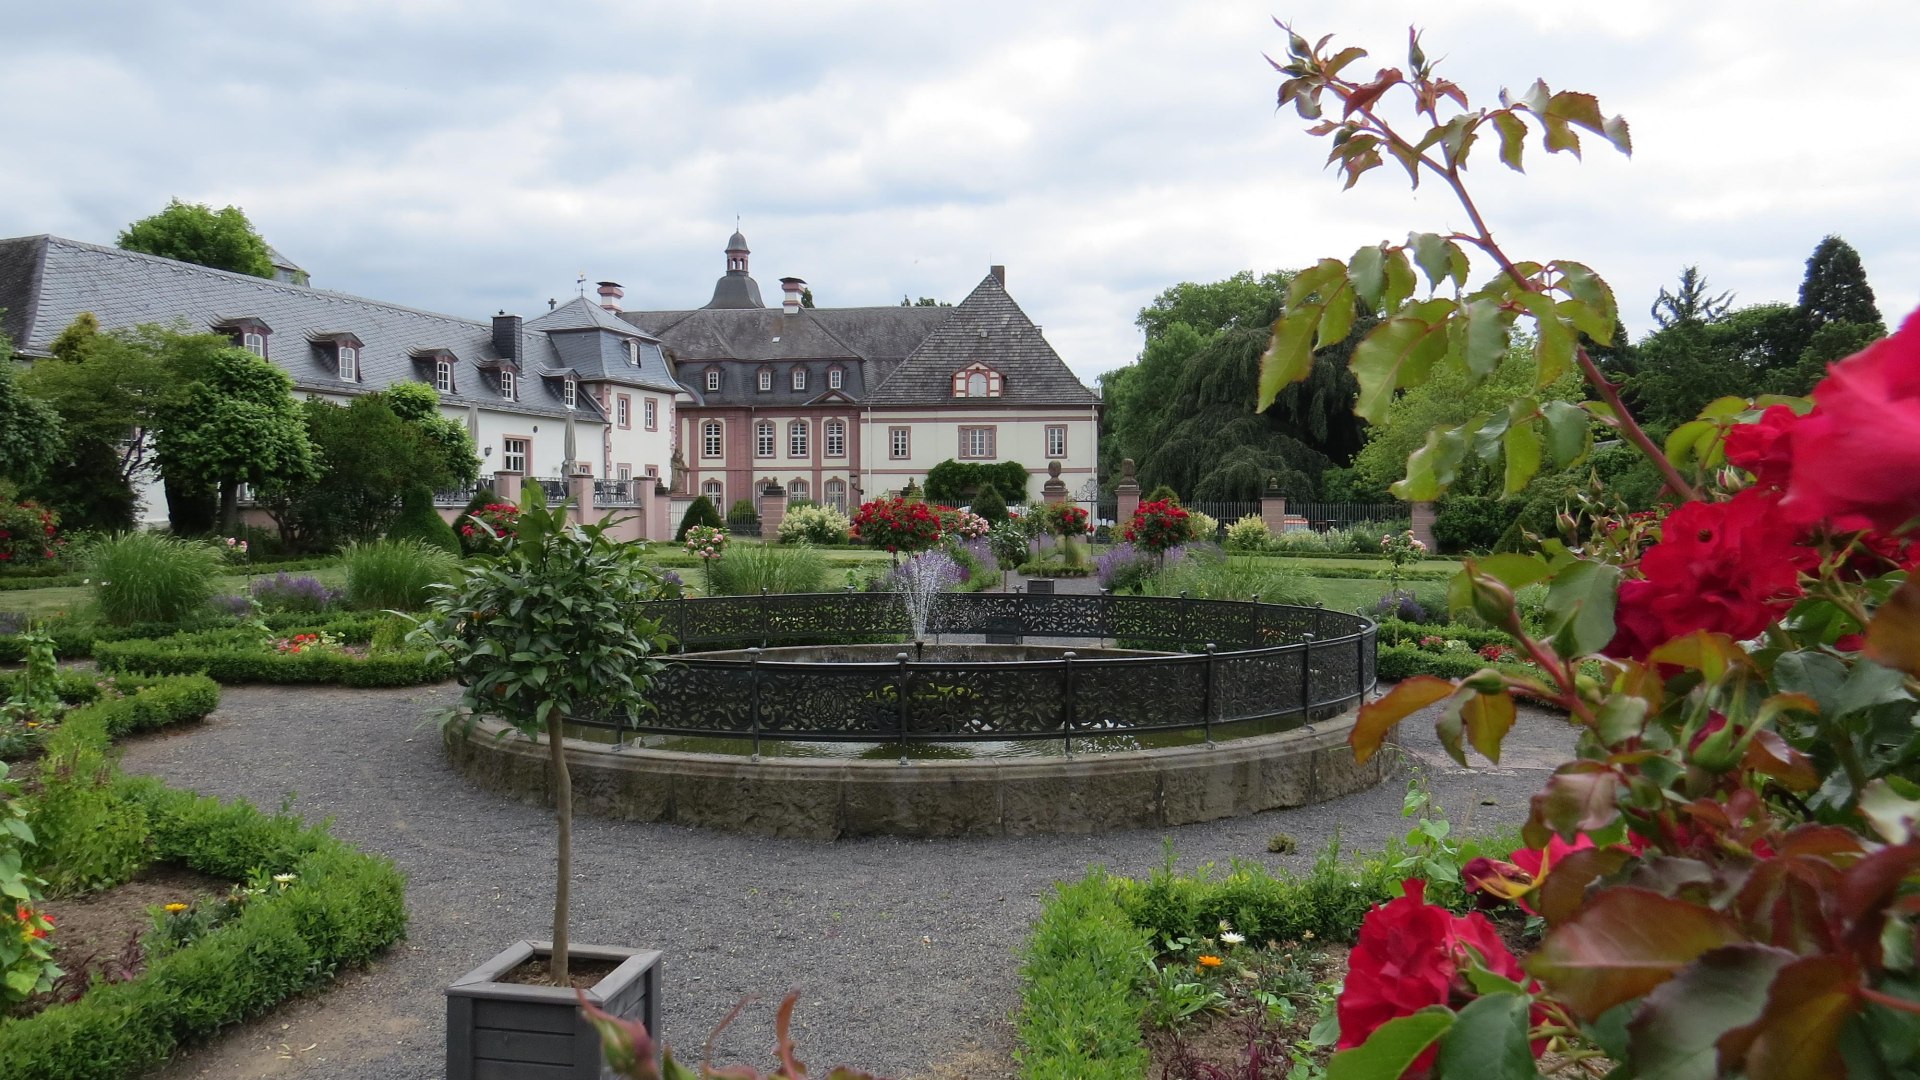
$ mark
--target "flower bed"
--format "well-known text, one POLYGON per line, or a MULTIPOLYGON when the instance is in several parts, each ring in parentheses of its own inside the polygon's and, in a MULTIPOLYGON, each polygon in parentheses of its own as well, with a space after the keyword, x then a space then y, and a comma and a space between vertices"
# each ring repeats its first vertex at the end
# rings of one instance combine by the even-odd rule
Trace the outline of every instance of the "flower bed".
POLYGON ((204 673, 219 683, 336 683, 359 687, 407 686, 447 679, 450 668, 442 654, 423 650, 360 649, 367 636, 356 638, 333 624, 329 627, 290 628, 268 640, 252 629, 234 629, 178 634, 166 638, 98 643, 94 659, 103 671, 160 674, 204 673), (319 635, 330 632, 341 643, 326 646, 319 635))
MULTIPOLYGON (((404 879, 388 860, 361 853, 289 815, 266 815, 244 803, 230 803, 167 788, 152 778, 114 779, 113 791, 145 816, 151 860, 176 862, 224 880, 243 881, 266 872, 292 876, 245 905, 219 929, 157 957, 136 978, 98 984, 76 1002, 53 1006, 30 1017, 0 1020, 0 1076, 100 1080, 138 1075, 163 1063, 180 1046, 266 1010, 297 993, 329 980, 339 969, 363 965, 405 933, 404 879)), ((89 727, 96 742, 105 741, 109 725, 97 722, 89 727)))
MULTIPOLYGON (((183 623, 138 623, 126 626, 113 626, 80 618, 62 617, 34 621, 34 626, 49 635, 59 656, 70 660, 93 656, 95 648, 103 643, 173 637, 185 633, 237 629, 241 624, 236 616, 223 616, 209 609, 205 616, 183 623)), ((319 616, 295 611, 265 615, 256 621, 278 634, 318 629, 333 632, 350 642, 366 642, 386 616, 364 612, 319 616)), ((20 633, 0 633, 0 662, 20 662, 27 658, 27 644, 20 633)))
MULTIPOLYGON (((218 685, 210 678, 197 674, 160 676, 110 676, 99 678, 83 673, 61 672, 56 690, 63 703, 100 716, 109 738, 117 739, 130 734, 203 719, 218 705, 218 685)), ((57 722, 26 720, 16 724, 0 718, 0 758, 19 758, 32 752, 57 722)), ((0 681, 0 699, 6 699, 11 688, 7 681, 0 681)))

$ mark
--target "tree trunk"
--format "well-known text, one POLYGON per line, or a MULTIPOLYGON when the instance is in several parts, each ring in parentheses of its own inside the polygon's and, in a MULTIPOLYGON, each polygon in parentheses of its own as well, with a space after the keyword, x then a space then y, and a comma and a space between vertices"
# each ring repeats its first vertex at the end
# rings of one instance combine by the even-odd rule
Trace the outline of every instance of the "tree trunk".
POLYGON ((219 519, 221 532, 224 536, 231 537, 238 535, 238 480, 223 480, 220 485, 219 519))
POLYGON ((569 986, 568 959, 569 939, 568 930, 571 866, 571 791, 570 774, 564 757, 561 719, 557 711, 549 715, 548 731, 555 803, 557 851, 557 874, 552 935, 552 954, 550 960, 550 974, 555 985, 569 986))

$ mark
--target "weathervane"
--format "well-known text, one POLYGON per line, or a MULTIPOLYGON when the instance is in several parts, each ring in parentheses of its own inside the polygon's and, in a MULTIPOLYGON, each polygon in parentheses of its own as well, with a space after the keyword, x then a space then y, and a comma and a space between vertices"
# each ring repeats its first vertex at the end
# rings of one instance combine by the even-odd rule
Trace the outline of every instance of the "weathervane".
POLYGON ((586 280, 586 275, 582 269, 577 276, 577 291, 579 296, 584 297, 584 287, 586 280))

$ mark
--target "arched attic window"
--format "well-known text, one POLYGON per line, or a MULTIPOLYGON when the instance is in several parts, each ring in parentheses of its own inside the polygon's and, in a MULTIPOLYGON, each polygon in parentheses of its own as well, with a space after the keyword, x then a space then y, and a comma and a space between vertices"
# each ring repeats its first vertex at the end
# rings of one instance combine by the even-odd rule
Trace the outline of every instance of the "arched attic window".
POLYGON ((1003 380, 1001 374, 984 363, 977 362, 955 372, 953 376, 952 393, 955 398, 996 397, 1002 396, 1003 380))

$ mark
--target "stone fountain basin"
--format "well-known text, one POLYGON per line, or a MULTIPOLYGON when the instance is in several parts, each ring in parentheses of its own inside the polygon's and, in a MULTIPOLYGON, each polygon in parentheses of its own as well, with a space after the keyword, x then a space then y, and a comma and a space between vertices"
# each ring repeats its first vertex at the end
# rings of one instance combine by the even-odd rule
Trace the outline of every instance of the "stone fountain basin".
POLYGON ((888 663, 897 661, 902 652, 917 661, 954 663, 959 662, 989 663, 1058 660, 1070 652, 1078 659, 1105 659, 1178 655, 1163 651, 1111 648, 1097 645, 1089 646, 916 642, 809 646, 783 646, 758 649, 716 650, 679 654, 691 658, 719 660, 745 660, 755 657, 764 662, 829 663, 888 663))

